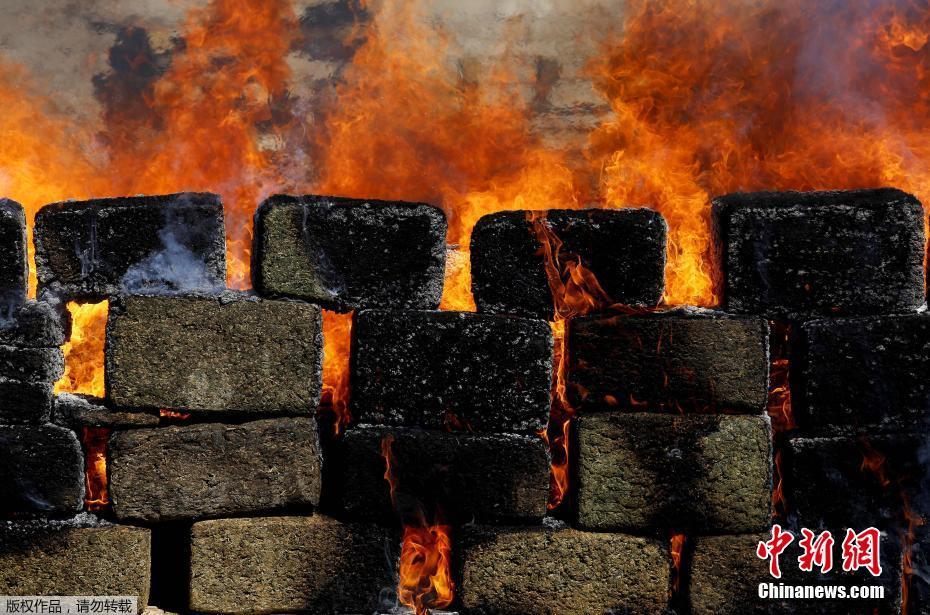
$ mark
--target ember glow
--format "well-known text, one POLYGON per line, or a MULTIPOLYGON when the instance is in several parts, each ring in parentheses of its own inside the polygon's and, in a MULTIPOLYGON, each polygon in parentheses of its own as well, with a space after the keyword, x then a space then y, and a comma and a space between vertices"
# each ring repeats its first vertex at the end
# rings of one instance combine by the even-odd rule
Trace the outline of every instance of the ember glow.
POLYGON ((85 451, 85 507, 91 511, 100 511, 106 509, 110 502, 109 498, 106 453, 110 435, 110 429, 98 427, 84 427, 82 431, 82 444, 85 451))

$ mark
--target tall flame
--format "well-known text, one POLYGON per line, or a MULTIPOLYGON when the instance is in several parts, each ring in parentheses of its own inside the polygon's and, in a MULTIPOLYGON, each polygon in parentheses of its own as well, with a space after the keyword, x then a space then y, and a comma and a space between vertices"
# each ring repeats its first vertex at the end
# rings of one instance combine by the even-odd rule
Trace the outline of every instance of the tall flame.
POLYGON ((110 505, 109 495, 106 453, 111 430, 107 428, 95 427, 84 427, 82 431, 82 442, 85 453, 85 506, 87 510, 98 511, 106 509, 110 505))
POLYGON ((66 307, 72 320, 72 332, 70 338, 63 347, 65 358, 65 373, 55 385, 55 392, 70 392, 103 397, 105 392, 104 379, 104 352, 105 330, 109 306, 107 301, 99 303, 80 304, 68 303, 66 307))
POLYGON ((400 558, 398 596, 400 603, 413 608, 417 615, 428 615, 429 609, 442 608, 451 605, 454 595, 454 583, 451 576, 451 548, 450 527, 445 525, 424 526, 405 526, 400 558))

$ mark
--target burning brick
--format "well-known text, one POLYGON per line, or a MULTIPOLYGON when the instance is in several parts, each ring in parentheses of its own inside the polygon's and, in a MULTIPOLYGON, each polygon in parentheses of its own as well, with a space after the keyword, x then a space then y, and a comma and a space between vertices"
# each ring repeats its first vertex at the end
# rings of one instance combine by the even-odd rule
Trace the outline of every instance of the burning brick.
POLYGON ((796 419, 803 432, 810 435, 838 435, 844 433, 868 433, 923 428, 930 424, 930 383, 926 380, 930 369, 930 316, 923 314, 839 319, 825 319, 806 322, 802 326, 803 349, 791 364, 796 419))
POLYGON ((55 515, 72 514, 81 510, 84 493, 84 460, 80 444, 73 431, 52 425, 36 426, 0 426, 0 493, 4 494, 0 502, 0 513, 39 513, 55 515))
POLYGON ((53 382, 59 379, 64 372, 64 359, 62 351, 58 348, 22 348, 0 344, 0 378, 28 382, 53 382))
POLYGON ((413 523, 420 520, 422 514, 432 515, 438 506, 449 520, 539 520, 545 515, 549 484, 549 459, 545 442, 537 435, 497 434, 463 434, 361 425, 348 430, 326 462, 332 466, 334 488, 340 491, 342 508, 353 517, 374 520, 390 520, 396 515, 391 492, 392 484, 397 511, 403 519, 413 523), (391 481, 386 480, 386 472, 390 473, 391 481))
POLYGON ((297 197, 277 195, 265 201, 256 212, 252 271, 254 288, 262 294, 300 298, 340 311, 364 308, 409 309, 436 309, 443 291, 447 222, 442 210, 426 204, 352 199, 320 196, 297 197))
POLYGON ((68 336, 70 325, 66 317, 67 312, 60 313, 48 303, 37 301, 28 301, 7 312, 0 313, 0 344, 20 347, 39 348, 58 347, 65 343, 68 336))
POLYGON ((569 347, 568 386, 572 405, 580 411, 607 410, 618 407, 664 410, 704 411, 722 409, 735 409, 761 412, 766 403, 768 384, 768 323, 763 319, 725 317, 712 312, 678 310, 665 313, 578 318, 569 322, 569 347))
POLYGON ((17 521, 0 523, 0 595, 95 595, 138 596, 141 609, 148 601, 150 581, 150 554, 151 533, 148 529, 104 523, 87 514, 81 514, 73 519, 62 521, 17 521))
POLYGON ((0 267, 0 314, 11 306, 21 304, 26 298, 28 287, 27 237, 25 213, 20 204, 8 199, 0 199, 0 267))
POLYGON ((798 193, 794 192, 731 194, 714 200, 712 214, 718 239, 723 277, 722 295, 728 311, 794 317, 820 314, 870 314, 917 309, 924 301, 923 274, 924 238, 922 205, 913 196, 894 189, 798 193))
POLYGON ((351 383, 353 414, 364 423, 472 430, 535 433, 545 426, 549 411, 552 362, 552 335, 548 324, 543 321, 459 312, 398 312, 368 310, 357 313, 353 329, 353 349, 351 383))
POLYGON ((123 412, 115 411, 106 406, 104 400, 88 396, 63 393, 56 396, 55 401, 54 422, 78 431, 85 427, 93 427, 116 428, 153 427, 159 425, 160 419, 157 414, 141 412, 123 412))
POLYGON ((823 575, 817 568, 810 572, 800 571, 797 558, 802 552, 796 540, 780 555, 781 579, 773 578, 769 573, 768 562, 755 556, 758 542, 770 540, 771 534, 757 534, 696 537, 691 563, 689 595, 691 611, 694 615, 786 613, 896 613, 900 613, 900 566, 898 560, 901 553, 892 545, 882 541, 883 574, 876 579, 864 571, 846 573, 841 571, 841 557, 842 527, 833 533, 838 539, 834 547, 834 567, 832 572, 823 575), (772 599, 759 597, 759 583, 794 585, 839 585, 844 586, 885 585, 885 600, 772 599))
MULTIPOLYGON (((561 244, 551 246, 554 260, 561 269, 569 263, 579 263, 594 276, 611 303, 651 306, 657 304, 663 292, 667 226, 661 215, 652 209, 551 210, 539 213, 545 216, 542 222, 561 244)), ((539 240, 529 211, 504 211, 483 216, 475 225, 471 241, 472 289, 479 312, 527 315, 552 320, 554 311, 554 301, 547 274, 547 257, 539 240)))
POLYGON ((928 449, 928 438, 921 434, 873 436, 864 438, 797 438, 790 440, 785 459, 785 489, 790 509, 796 513, 800 524, 811 528, 862 527, 874 526, 884 530, 900 525, 902 510, 906 505, 930 519, 930 502, 926 497, 928 477, 923 460, 928 449))
POLYGON ((53 385, 49 382, 25 382, 0 378, 0 424, 17 424, 28 423, 39 424, 48 422, 51 414, 53 395, 53 385))
POLYGON ((598 530, 650 531, 660 528, 704 532, 741 532, 761 530, 769 524, 772 480, 771 459, 771 431, 768 418, 761 416, 666 415, 641 413, 615 412, 581 416, 578 422, 578 522, 583 527, 598 530))
POLYGON ((97 301, 126 292, 192 291, 225 287, 226 279, 225 233, 222 204, 218 196, 205 193, 182 193, 170 195, 129 197, 64 202, 47 205, 38 212, 35 223, 36 265, 40 296, 55 296, 66 300, 75 299, 97 301))
POLYGON ((321 386, 322 337, 319 307, 296 302, 269 301, 234 293, 225 293, 215 297, 124 297, 120 305, 112 303, 107 329, 106 374, 108 397, 118 409, 168 409, 208 413, 275 414, 311 414, 319 402, 321 386))
POLYGON ((472 613, 495 613, 503 615, 545 615, 553 613, 663 613, 667 605, 671 562, 666 546, 657 540, 618 534, 591 533, 565 529, 470 526, 462 529, 458 555, 460 575, 459 596, 464 611, 472 613))
POLYGON ((284 418, 256 421, 239 425, 207 424, 151 429, 136 429, 114 433, 110 441, 110 491, 114 512, 119 519, 151 522, 266 512, 291 507, 313 507, 319 502, 321 462, 316 421, 308 418, 284 418))
POLYGON ((382 591, 395 585, 396 558, 387 554, 399 545, 399 537, 392 531, 375 525, 344 523, 322 516, 300 517, 293 516, 217 520, 194 523, 191 534, 191 576, 190 609, 194 611, 247 614, 307 611, 314 613, 370 613, 380 608, 382 591))

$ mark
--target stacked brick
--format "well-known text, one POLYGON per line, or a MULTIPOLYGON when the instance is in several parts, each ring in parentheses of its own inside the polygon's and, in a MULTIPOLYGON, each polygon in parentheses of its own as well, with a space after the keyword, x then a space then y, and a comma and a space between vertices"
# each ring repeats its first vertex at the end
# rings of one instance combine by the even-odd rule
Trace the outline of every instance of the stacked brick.
MULTIPOLYGON (((432 205, 312 196, 272 196, 256 210, 251 293, 226 291, 223 210, 215 195, 189 194, 59 203, 44 207, 35 220, 39 302, 26 301, 25 218, 14 203, 0 203, 0 254, 0 293, 5 306, 0 327, 0 482, 4 495, 0 533, 0 594, 103 594, 140 596, 140 603, 205 613, 382 613, 397 607, 398 557, 404 528, 442 525, 451 531, 454 608, 464 614, 655 613, 671 608, 694 613, 795 612, 811 605, 758 600, 757 585, 771 579, 755 548, 772 524, 773 432, 766 410, 770 360, 770 320, 791 322, 791 375, 798 430, 775 438, 784 453, 781 475, 795 523, 816 530, 900 526, 902 504, 921 516, 927 511, 923 451, 928 330, 923 313, 923 225, 921 204, 896 190, 837 193, 729 195, 713 203, 724 309, 656 309, 663 292, 667 224, 648 209, 504 212, 479 219, 469 248, 477 313, 438 311, 445 265, 446 216, 432 205), (62 302, 108 300, 104 399, 51 393, 61 372, 62 302), (324 346, 321 309, 353 313, 350 368, 351 424, 337 438, 317 423, 324 346), (104 435, 110 505, 95 515, 86 510, 82 437, 90 429, 104 435), (549 510, 552 403, 569 423, 569 490, 559 508, 549 510), (684 552, 671 553, 670 536, 687 535, 684 552)), ((883 612, 899 607, 902 543, 889 535, 884 552, 886 600, 868 606, 883 612)), ((925 531, 914 525, 913 562, 926 560, 925 531)), ((863 583, 869 578, 834 574, 814 582, 863 583)), ((791 569, 797 544, 781 557, 791 569)), ((817 612, 849 606, 816 603, 817 612)))
MULTIPOLYGON (((789 328, 788 352, 793 423, 775 442, 783 454, 781 474, 787 517, 776 520, 800 538, 800 528, 832 532, 836 543, 834 571, 824 574, 797 570, 798 540, 782 555, 787 583, 883 586, 884 600, 857 600, 853 608, 866 612, 901 612, 902 561, 912 542, 916 517, 927 517, 926 470, 920 460, 926 445, 927 400, 924 367, 928 362, 923 306, 924 213, 916 198, 894 189, 841 192, 731 194, 713 201, 713 214, 721 272, 721 292, 726 309, 734 313, 763 315, 789 328), (840 573, 840 546, 849 527, 859 532, 871 527, 880 529, 882 574, 876 579, 864 571, 840 573)), ((786 604, 757 599, 756 584, 773 581, 764 562, 754 557, 752 547, 770 534, 701 539, 695 543, 692 568, 691 605, 695 612, 780 612, 818 608, 820 612, 849 612, 850 601, 793 602, 786 604)), ((912 577, 909 609, 917 613, 921 581, 912 577)))

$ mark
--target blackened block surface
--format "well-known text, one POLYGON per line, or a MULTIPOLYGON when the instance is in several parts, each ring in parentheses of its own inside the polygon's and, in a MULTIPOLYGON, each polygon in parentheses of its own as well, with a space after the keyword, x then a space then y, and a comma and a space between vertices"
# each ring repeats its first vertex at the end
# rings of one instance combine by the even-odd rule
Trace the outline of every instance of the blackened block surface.
POLYGON ((552 362, 552 334, 547 322, 536 320, 458 312, 398 312, 366 310, 356 313, 353 329, 351 381, 353 413, 361 422, 431 428, 464 427, 476 431, 536 432, 544 427, 548 417, 552 362))
POLYGON ((925 429, 930 423, 930 318, 924 313, 908 315, 814 320, 802 324, 802 349, 791 363, 792 392, 798 426, 806 435, 869 434, 879 431, 925 429))
POLYGON ((254 288, 263 295, 286 296, 304 299, 338 311, 366 308, 404 309, 434 309, 438 306, 443 290, 447 222, 442 211, 428 204, 353 199, 311 195, 299 197, 278 195, 265 200, 256 213, 252 271, 254 288))
POLYGON ((919 434, 903 435, 879 435, 856 438, 795 438, 789 442, 783 467, 785 491, 789 506, 801 524, 809 528, 862 527, 874 526, 884 530, 897 525, 906 500, 909 508, 926 518, 930 513, 930 477, 925 465, 926 451, 930 450, 930 436, 919 434))
POLYGON ((118 409, 170 409, 209 413, 276 414, 311 414, 318 404, 321 390, 322 336, 320 309, 315 306, 296 302, 268 301, 228 292, 218 297, 125 297, 120 304, 111 302, 106 345, 106 381, 108 397, 118 409))
POLYGON ((222 204, 218 196, 206 193, 180 193, 171 195, 127 197, 64 202, 47 205, 38 212, 35 225, 36 263, 40 296, 56 296, 66 299, 100 300, 124 292, 182 292, 226 287, 225 233, 222 204))
POLYGON ((578 451, 578 521, 580 526, 598 530, 648 531, 660 528, 668 528, 690 532, 736 533, 760 530, 768 526, 770 517, 771 469, 771 431, 768 418, 763 416, 666 415, 662 414, 614 412, 580 416, 577 429, 578 451))
POLYGON ((894 544, 883 537, 880 549, 883 565, 881 577, 875 578, 864 570, 853 573, 841 572, 840 545, 845 535, 844 528, 836 528, 832 534, 836 543, 834 547, 834 571, 827 574, 821 574, 818 569, 808 572, 800 571, 797 557, 803 552, 798 543, 801 537, 799 533, 779 558, 782 579, 773 578, 769 572, 769 562, 756 557, 756 548, 759 542, 771 540, 771 533, 695 537, 690 569, 690 584, 687 590, 691 611, 696 615, 722 615, 804 613, 850 613, 867 614, 900 612, 900 580, 899 565, 900 552, 894 544), (882 600, 852 599, 783 599, 759 598, 760 583, 779 585, 802 585, 814 587, 818 585, 841 586, 884 585, 886 597, 882 600))
POLYGON ((158 426, 160 421, 158 414, 145 412, 123 412, 115 411, 106 406, 104 400, 88 396, 63 393, 55 396, 54 411, 54 422, 78 431, 84 427, 130 428, 139 427, 151 427, 158 426))
POLYGON ((68 335, 69 323, 68 318, 47 302, 35 301, 29 301, 8 311, 0 311, 0 344, 35 348, 59 346, 65 343, 68 335))
POLYGON ((30 382, 55 382, 64 374, 64 357, 60 348, 22 348, 14 346, 0 345, 0 378, 30 382))
POLYGON ((326 613, 370 613, 378 609, 382 592, 395 586, 396 554, 399 549, 399 538, 392 531, 375 525, 344 523, 323 516, 300 516, 213 520, 194 523, 191 533, 191 555, 190 608, 196 612, 250 614, 295 612, 326 613))
POLYGON ((714 199, 712 213, 721 261, 724 305, 728 311, 797 317, 816 314, 832 315, 837 314, 860 315, 915 309, 924 302, 923 275, 924 238, 922 205, 913 196, 894 189, 799 193, 795 192, 734 194, 714 199))
POLYGON ((27 239, 25 213, 22 206, 14 201, 7 199, 0 199, 0 312, 11 306, 15 306, 23 302, 26 298, 28 287, 27 239))
POLYGON ((505 211, 482 216, 475 225, 471 241, 471 263, 472 289, 479 312, 515 314, 552 319, 554 306, 546 271, 546 257, 531 218, 538 217, 536 224, 545 224, 561 243, 559 250, 560 264, 580 259, 581 264, 594 275, 602 288, 614 303, 651 306, 657 304, 664 289, 667 224, 658 212, 643 208, 611 209, 527 211, 505 211))
POLYGON ((321 461, 316 421, 308 418, 284 418, 256 421, 237 425, 207 424, 114 432, 109 445, 110 491, 114 512, 120 520, 157 521, 238 515, 277 510, 292 506, 306 506, 318 504, 321 484, 321 461))
POLYGON ((458 592, 463 614, 535 615, 553 615, 563 613, 611 613, 648 614, 665 612, 669 589, 670 559, 665 545, 656 540, 619 534, 591 533, 565 529, 468 526, 462 530, 457 551, 459 582, 458 592))
POLYGON ((769 363, 768 350, 768 322, 762 319, 725 317, 715 313, 677 310, 672 312, 636 316, 588 317, 572 319, 569 326, 569 345, 568 384, 572 405, 583 412, 621 407, 673 411, 706 411, 725 410, 762 411, 767 400, 769 363))
POLYGON ((0 492, 3 496, 0 500, 0 513, 40 513, 48 515, 73 514, 82 508, 84 493, 84 462, 81 447, 75 434, 70 430, 54 425, 36 426, 0 426, 0 492))
POLYGON ((456 433, 360 425, 346 431, 333 456, 326 459, 332 467, 333 486, 341 492, 341 508, 352 517, 370 520, 391 520, 395 515, 389 484, 385 478, 387 450, 390 455, 390 471, 394 485, 397 510, 404 519, 415 521, 425 512, 428 516, 440 506, 449 521, 539 520, 545 515, 549 484, 549 455, 544 441, 537 435, 456 433))
POLYGON ((144 528, 117 525, 101 522, 90 515, 82 514, 65 521, 22 521, 0 522, 0 595, 17 595, 138 596, 141 609, 147 604, 150 584, 150 555, 151 531, 144 528))
POLYGON ((53 384, 49 382, 25 382, 0 378, 0 424, 23 424, 28 423, 39 424, 48 422, 51 412, 53 397, 53 384))

